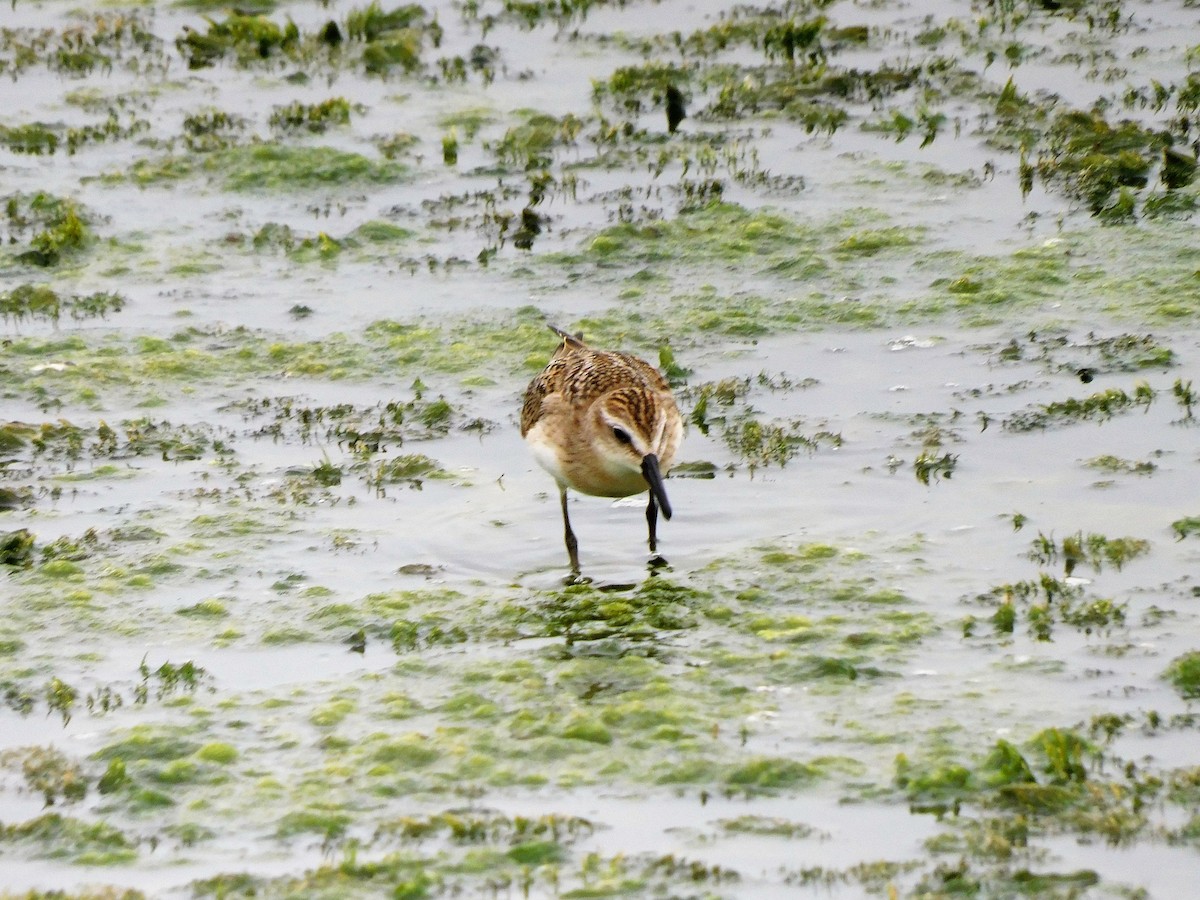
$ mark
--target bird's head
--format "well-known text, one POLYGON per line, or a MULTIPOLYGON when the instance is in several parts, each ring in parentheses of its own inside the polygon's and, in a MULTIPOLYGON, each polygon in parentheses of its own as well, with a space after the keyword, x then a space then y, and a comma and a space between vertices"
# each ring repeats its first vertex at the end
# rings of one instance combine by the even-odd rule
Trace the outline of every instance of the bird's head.
POLYGON ((671 519, 672 510, 663 485, 663 466, 670 464, 670 459, 663 461, 660 457, 665 448, 665 434, 667 418, 653 393, 647 390, 629 388, 611 392, 595 405, 597 433, 604 458, 611 467, 641 474, 666 519, 671 519))

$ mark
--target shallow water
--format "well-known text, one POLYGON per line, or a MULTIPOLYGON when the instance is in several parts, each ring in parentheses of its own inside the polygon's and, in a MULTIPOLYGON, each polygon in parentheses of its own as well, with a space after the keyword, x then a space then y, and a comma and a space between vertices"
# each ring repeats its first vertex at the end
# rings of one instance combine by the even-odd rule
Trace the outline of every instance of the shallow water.
MULTIPOLYGON (((136 7, 164 48, 76 78, 35 64, 7 78, 0 125, 78 126, 102 119, 71 93, 85 90, 149 123, 137 136, 39 156, 0 150, 6 197, 68 196, 89 214, 95 243, 46 268, 16 258, 29 236, 9 217, 0 292, 45 283, 63 296, 115 290, 127 305, 103 319, 9 315, 0 359, 4 404, 0 485, 28 492, 0 525, 36 536, 25 566, 9 566, 0 607, 0 858, 6 891, 129 887, 153 896, 614 896, 938 896, 974 883, 980 896, 1175 896, 1196 870, 1195 718, 1164 670, 1198 646, 1196 537, 1173 525, 1195 515, 1196 422, 1172 391, 1200 377, 1194 220, 1181 217, 1102 225, 1051 181, 1018 189, 1019 155, 996 138, 994 95, 967 90, 846 99, 849 121, 830 134, 773 111, 724 118, 711 107, 723 87, 779 74, 749 43, 687 57, 690 119, 669 139, 657 104, 630 111, 592 95, 618 68, 666 58, 634 43, 720 25, 725 3, 601 5, 581 19, 526 28, 489 3, 487 32, 457 4, 427 4, 445 31, 418 74, 367 75, 360 67, 296 61, 186 69, 173 39, 206 22, 187 7, 136 7), (573 498, 572 520, 595 592, 567 590, 556 490, 523 448, 516 423, 523 387, 554 347, 545 319, 654 358, 669 345, 688 428, 680 470, 666 485, 677 515, 658 529, 668 569, 647 569, 642 499, 573 498), (182 118, 213 107, 248 120, 235 142, 335 148, 379 161, 381 135, 411 133, 401 178, 236 191, 220 169, 130 183, 131 164, 207 158, 184 147, 182 118), (585 121, 577 138, 552 146, 543 229, 528 252, 499 237, 494 212, 520 219, 536 174, 496 150, 531 111, 585 121), (348 124, 320 134, 271 131, 273 108, 340 96, 358 104, 348 124), (497 78, 439 79, 437 64, 483 43, 500 50, 497 78), (929 145, 865 126, 929 108, 948 117, 929 145), (681 206, 689 178, 721 180, 723 200, 750 221, 681 206), (1111 390, 1132 399, 1143 383, 1154 401, 1053 417, 1052 410, 1111 390), (334 238, 338 252, 253 245, 269 224, 288 226, 296 243, 334 238), (404 418, 372 449, 333 427, 371 428, 393 403, 404 418), (482 109, 478 135, 461 125, 458 165, 441 161, 448 120, 482 109), (990 756, 1009 744, 1028 762, 1030 778, 999 783, 990 756), (1042 739, 1054 729, 1080 737, 1079 769, 1069 771, 1042 739), (354 242, 355 228, 382 221, 414 232, 390 243, 354 242), (413 453, 435 468, 380 482, 380 466, 413 453), (752 424, 783 442, 768 462, 744 442, 752 424), (602 153, 595 129, 625 120, 630 136, 602 153), (1101 548, 1068 570, 1064 538, 1101 548), (193 683, 170 680, 185 660, 201 668, 193 683), (59 832, 32 827, 47 812, 68 820, 59 832), (1016 625, 994 625, 1007 590, 1016 625), (1105 558, 1122 537, 1147 543, 1105 558), (78 426, 78 447, 53 428, 78 426)), ((1018 26, 987 25, 991 4, 830 4, 832 26, 869 25, 870 40, 829 49, 830 64, 865 73, 942 53, 998 92, 1009 78, 1053 110, 1094 106, 1162 127, 1168 113, 1116 103, 1126 88, 1185 82, 1196 11, 1183 4, 1086 4, 1088 15, 1133 17, 1117 31, 1034 10, 1018 26), (916 38, 938 24, 952 35, 932 50, 916 38)), ((0 16, 9 46, 90 19, 63 2, 20 3, 0 16)), ((267 16, 309 32, 354 6, 285 3, 267 16)))

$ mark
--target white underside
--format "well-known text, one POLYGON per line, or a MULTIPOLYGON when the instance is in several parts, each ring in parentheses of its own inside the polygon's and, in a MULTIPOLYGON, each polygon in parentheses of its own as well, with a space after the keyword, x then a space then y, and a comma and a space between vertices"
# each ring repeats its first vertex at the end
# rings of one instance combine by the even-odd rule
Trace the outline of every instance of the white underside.
POLYGON ((632 468, 626 465, 614 464, 608 460, 596 460, 597 464, 604 467, 601 471, 568 471, 562 464, 555 445, 549 441, 540 426, 536 426, 526 434, 526 440, 535 459, 557 482, 561 490, 570 489, 593 496, 618 497, 633 495, 645 491, 647 487, 639 468, 632 468))
POLYGON ((531 452, 538 464, 550 474, 556 481, 560 488, 565 488, 568 484, 554 449, 544 438, 540 426, 536 426, 525 436, 531 452))

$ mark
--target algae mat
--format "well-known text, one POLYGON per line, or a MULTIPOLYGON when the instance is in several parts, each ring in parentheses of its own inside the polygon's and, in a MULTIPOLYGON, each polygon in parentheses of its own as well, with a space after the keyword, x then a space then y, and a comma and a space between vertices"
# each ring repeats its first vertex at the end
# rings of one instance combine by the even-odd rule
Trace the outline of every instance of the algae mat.
POLYGON ((1195 437, 1200 314, 1195 115, 1200 99, 1197 11, 1185 3, 797 3, 742 6, 703 2, 121 4, 14 3, 0 15, 2 193, 0 411, 0 862, 6 895, 92 897, 788 896, 1179 897, 1195 879, 1200 816, 1195 700, 1200 694, 1195 437), (521 392, 555 347, 548 321, 656 360, 672 382, 689 426, 669 490, 677 515, 659 529, 668 566, 647 567, 640 502, 578 498, 572 513, 588 583, 568 586, 555 493, 515 434, 521 392))

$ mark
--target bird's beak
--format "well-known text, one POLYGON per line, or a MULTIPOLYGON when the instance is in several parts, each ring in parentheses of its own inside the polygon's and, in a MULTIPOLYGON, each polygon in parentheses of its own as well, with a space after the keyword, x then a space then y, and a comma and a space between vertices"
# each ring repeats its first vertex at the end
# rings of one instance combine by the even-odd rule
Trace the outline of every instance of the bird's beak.
POLYGON ((658 459, 656 455, 652 453, 644 457, 642 463, 642 473, 652 495, 657 502, 665 519, 671 519, 672 510, 663 485, 663 480, 660 472, 658 459))

